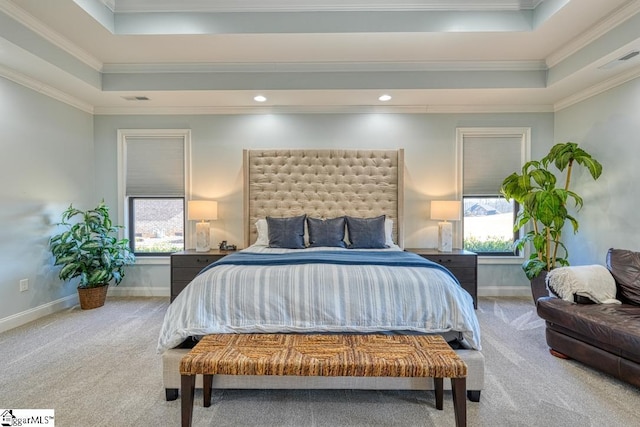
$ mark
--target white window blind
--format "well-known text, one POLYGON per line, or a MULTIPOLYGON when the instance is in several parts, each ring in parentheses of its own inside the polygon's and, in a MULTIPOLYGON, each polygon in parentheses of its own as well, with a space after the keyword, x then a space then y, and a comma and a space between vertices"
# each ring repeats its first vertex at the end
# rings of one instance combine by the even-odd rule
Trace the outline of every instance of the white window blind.
POLYGON ((126 137, 126 196, 154 196, 158 197, 179 196, 185 196, 185 155, 184 138, 140 137, 130 137, 126 137))
POLYGON ((488 196, 500 194, 500 188, 503 181, 510 173, 521 171, 522 153, 522 135, 485 135, 481 136, 464 136, 463 141, 463 196, 488 196))

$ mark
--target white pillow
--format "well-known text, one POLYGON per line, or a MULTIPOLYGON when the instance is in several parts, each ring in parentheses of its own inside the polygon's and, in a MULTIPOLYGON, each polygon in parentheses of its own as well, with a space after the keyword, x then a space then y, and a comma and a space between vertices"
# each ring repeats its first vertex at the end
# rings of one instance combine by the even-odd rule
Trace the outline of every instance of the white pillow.
POLYGON ((258 236, 256 241, 253 245, 265 246, 269 246, 268 225, 266 219, 258 219, 255 224, 257 230, 258 236))
POLYGON ((390 247, 394 246, 395 244, 393 240, 393 220, 391 219, 386 218, 385 221, 385 244, 390 247))

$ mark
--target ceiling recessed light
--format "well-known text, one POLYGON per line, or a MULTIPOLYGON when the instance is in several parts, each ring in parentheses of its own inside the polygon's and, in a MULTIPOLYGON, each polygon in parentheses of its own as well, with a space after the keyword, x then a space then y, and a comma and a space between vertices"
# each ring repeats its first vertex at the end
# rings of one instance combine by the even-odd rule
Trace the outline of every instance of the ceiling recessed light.
POLYGON ((264 96, 262 95, 258 95, 253 98, 256 102, 264 102, 268 99, 264 96))
POLYGON ((391 96, 387 94, 383 94, 378 98, 379 100, 385 102, 391 100, 392 98, 391 96))

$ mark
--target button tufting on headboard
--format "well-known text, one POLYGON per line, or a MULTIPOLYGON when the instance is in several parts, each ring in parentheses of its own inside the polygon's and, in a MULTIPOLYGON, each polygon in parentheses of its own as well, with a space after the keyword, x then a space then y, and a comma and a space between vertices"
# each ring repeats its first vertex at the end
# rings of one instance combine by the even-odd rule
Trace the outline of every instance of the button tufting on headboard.
POLYGON ((399 245, 403 246, 402 226, 403 190, 403 150, 244 150, 244 177, 245 245, 255 242, 258 235, 254 224, 257 220, 269 216, 281 217, 305 214, 313 217, 330 218, 344 215, 373 217, 383 214, 394 220, 393 237, 399 245))

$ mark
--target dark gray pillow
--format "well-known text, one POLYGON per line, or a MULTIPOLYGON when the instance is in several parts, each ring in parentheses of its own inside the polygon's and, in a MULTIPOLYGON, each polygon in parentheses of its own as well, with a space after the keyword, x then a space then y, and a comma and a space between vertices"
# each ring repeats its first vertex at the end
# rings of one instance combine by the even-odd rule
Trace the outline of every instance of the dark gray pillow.
POLYGON ((306 215, 301 215, 301 216, 281 218, 266 217, 268 227, 269 247, 274 248, 303 249, 305 248, 304 241, 304 227, 306 215))
POLYGON ((372 218, 359 218, 346 216, 346 221, 350 244, 349 249, 378 249, 387 248, 385 234, 385 215, 372 218))
POLYGON ((329 219, 321 219, 309 217, 306 218, 309 237, 309 247, 338 247, 345 248, 346 246, 344 241, 345 231, 345 218, 341 217, 329 219))

